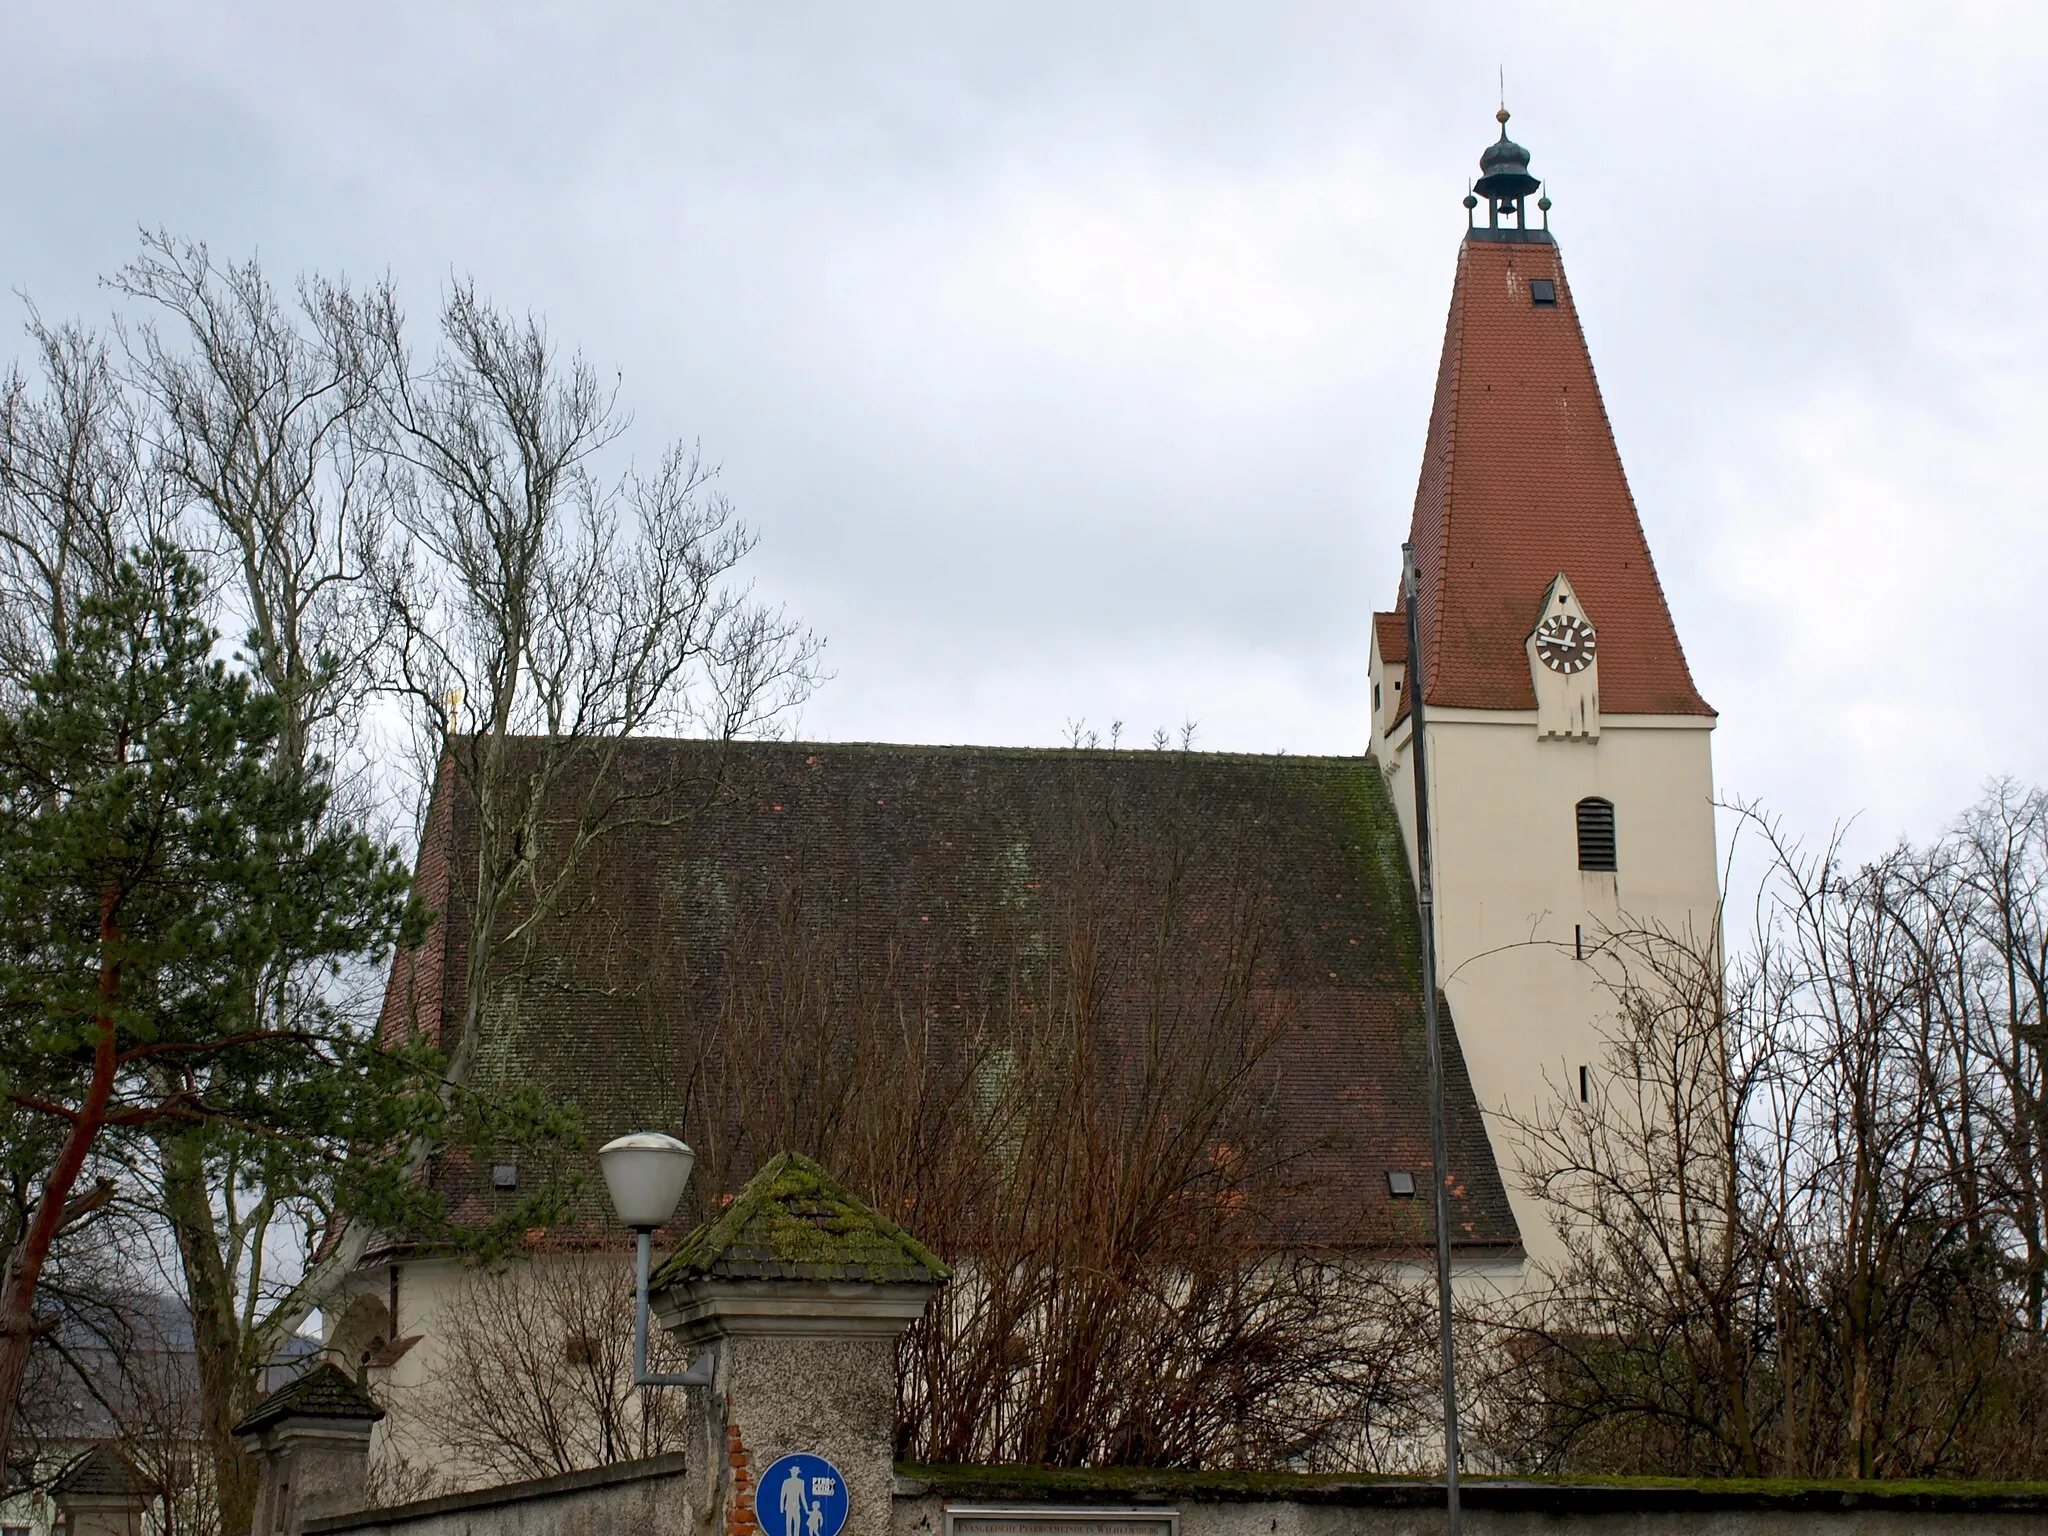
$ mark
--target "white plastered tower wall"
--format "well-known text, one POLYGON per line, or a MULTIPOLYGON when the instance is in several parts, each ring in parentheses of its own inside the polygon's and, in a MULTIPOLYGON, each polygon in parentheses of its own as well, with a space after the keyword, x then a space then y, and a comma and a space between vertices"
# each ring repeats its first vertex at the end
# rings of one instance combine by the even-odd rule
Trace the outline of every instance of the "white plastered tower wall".
MULTIPOLYGON (((1431 706, 1426 709, 1439 973, 1476 1098, 1481 1107, 1532 1267, 1563 1255, 1547 1209, 1520 1189, 1515 1121, 1529 1119, 1579 1092, 1579 1068, 1598 1073, 1613 1014, 1613 996, 1592 952, 1602 934, 1644 927, 1712 942, 1720 902, 1710 748, 1713 716, 1600 715, 1576 735, 1549 729, 1539 678, 1539 709, 1498 711, 1431 706), (1579 868, 1577 806, 1588 797, 1614 806, 1616 870, 1589 871, 1579 868)), ((1410 720, 1398 701, 1407 684, 1405 665, 1382 657, 1376 637, 1368 664, 1375 694, 1374 751, 1392 794, 1413 868, 1416 844, 1410 720)), ((1531 615, 1557 592, 1531 594, 1531 615)))

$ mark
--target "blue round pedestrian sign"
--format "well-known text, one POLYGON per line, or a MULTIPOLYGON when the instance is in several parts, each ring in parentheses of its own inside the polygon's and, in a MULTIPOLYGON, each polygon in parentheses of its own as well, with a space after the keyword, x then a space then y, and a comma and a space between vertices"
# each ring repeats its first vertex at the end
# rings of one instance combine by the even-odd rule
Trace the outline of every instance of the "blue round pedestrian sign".
POLYGON ((818 1455, 797 1452, 777 1459, 764 1471, 755 1489, 755 1514, 763 1536, 839 1536, 848 1515, 848 1497, 844 1479, 835 1465, 818 1455))

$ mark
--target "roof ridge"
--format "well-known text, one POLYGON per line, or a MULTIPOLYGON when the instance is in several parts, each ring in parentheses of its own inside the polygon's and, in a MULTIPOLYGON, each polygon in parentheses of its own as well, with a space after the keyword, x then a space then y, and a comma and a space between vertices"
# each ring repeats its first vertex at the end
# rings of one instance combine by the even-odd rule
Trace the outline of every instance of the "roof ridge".
POLYGON ((1439 490, 1438 532, 1435 589, 1430 595, 1430 629, 1420 655, 1409 658, 1407 666, 1416 675, 1409 682, 1410 698, 1429 699, 1429 689, 1438 669, 1432 664, 1440 652, 1448 579, 1448 553, 1451 545, 1454 508, 1454 477, 1452 471, 1457 459, 1460 392, 1467 332, 1465 309, 1466 258, 1469 244, 1461 243, 1454 280, 1449 322, 1455 329, 1455 342, 1447 337, 1448 391, 1445 406, 1443 472, 1439 490))
MULTIPOLYGON (((1183 761, 1192 760, 1207 763, 1326 763, 1336 765, 1363 765, 1370 754, 1219 749, 1041 745, 989 743, 927 743, 872 740, 740 739, 722 742, 715 738, 639 735, 626 738, 628 746, 718 748, 741 751, 774 750, 791 753, 827 751, 858 751, 934 755, 986 755, 1013 758, 1038 758, 1118 762, 1183 761)), ((514 743, 544 740, 538 736, 515 736, 514 743)))

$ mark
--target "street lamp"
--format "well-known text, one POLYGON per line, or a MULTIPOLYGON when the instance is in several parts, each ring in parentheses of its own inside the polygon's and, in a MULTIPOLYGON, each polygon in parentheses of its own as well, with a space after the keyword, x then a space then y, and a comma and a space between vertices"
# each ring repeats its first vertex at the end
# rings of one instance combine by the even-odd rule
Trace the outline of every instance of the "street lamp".
POLYGON ((650 1373, 647 1368, 651 1231, 669 1222, 687 1185, 696 1158, 693 1149, 679 1139, 662 1133, 644 1132, 625 1135, 606 1143, 597 1154, 618 1220, 635 1231, 637 1241, 635 1352, 634 1384, 641 1386, 711 1386, 716 1354, 707 1349, 684 1373, 650 1373))
MULTIPOLYGON (((1434 1218, 1439 1310, 1441 1385, 1446 1464, 1447 1529, 1450 1536, 1461 1534, 1460 1441, 1456 1390, 1449 1224, 1448 1167, 1444 1104, 1444 1077, 1437 1003, 1432 850, 1424 701, 1429 681, 1424 671, 1425 654, 1419 641, 1420 572, 1412 544, 1402 544, 1402 585, 1407 637, 1407 700, 1411 722, 1410 744, 1414 783, 1421 1008, 1425 1024, 1434 1184, 1434 1218)), ((1500 116, 1504 144, 1507 114, 1503 106, 1500 116)))

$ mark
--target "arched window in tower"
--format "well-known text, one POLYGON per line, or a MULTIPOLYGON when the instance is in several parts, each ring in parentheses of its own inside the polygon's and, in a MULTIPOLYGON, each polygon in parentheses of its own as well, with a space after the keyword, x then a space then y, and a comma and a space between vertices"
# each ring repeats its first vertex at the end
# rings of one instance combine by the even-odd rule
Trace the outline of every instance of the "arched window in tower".
POLYGON ((1615 813, 1612 802, 1600 797, 1589 797, 1579 801, 1576 807, 1579 867, 1588 871, 1613 871, 1617 870, 1615 813))

